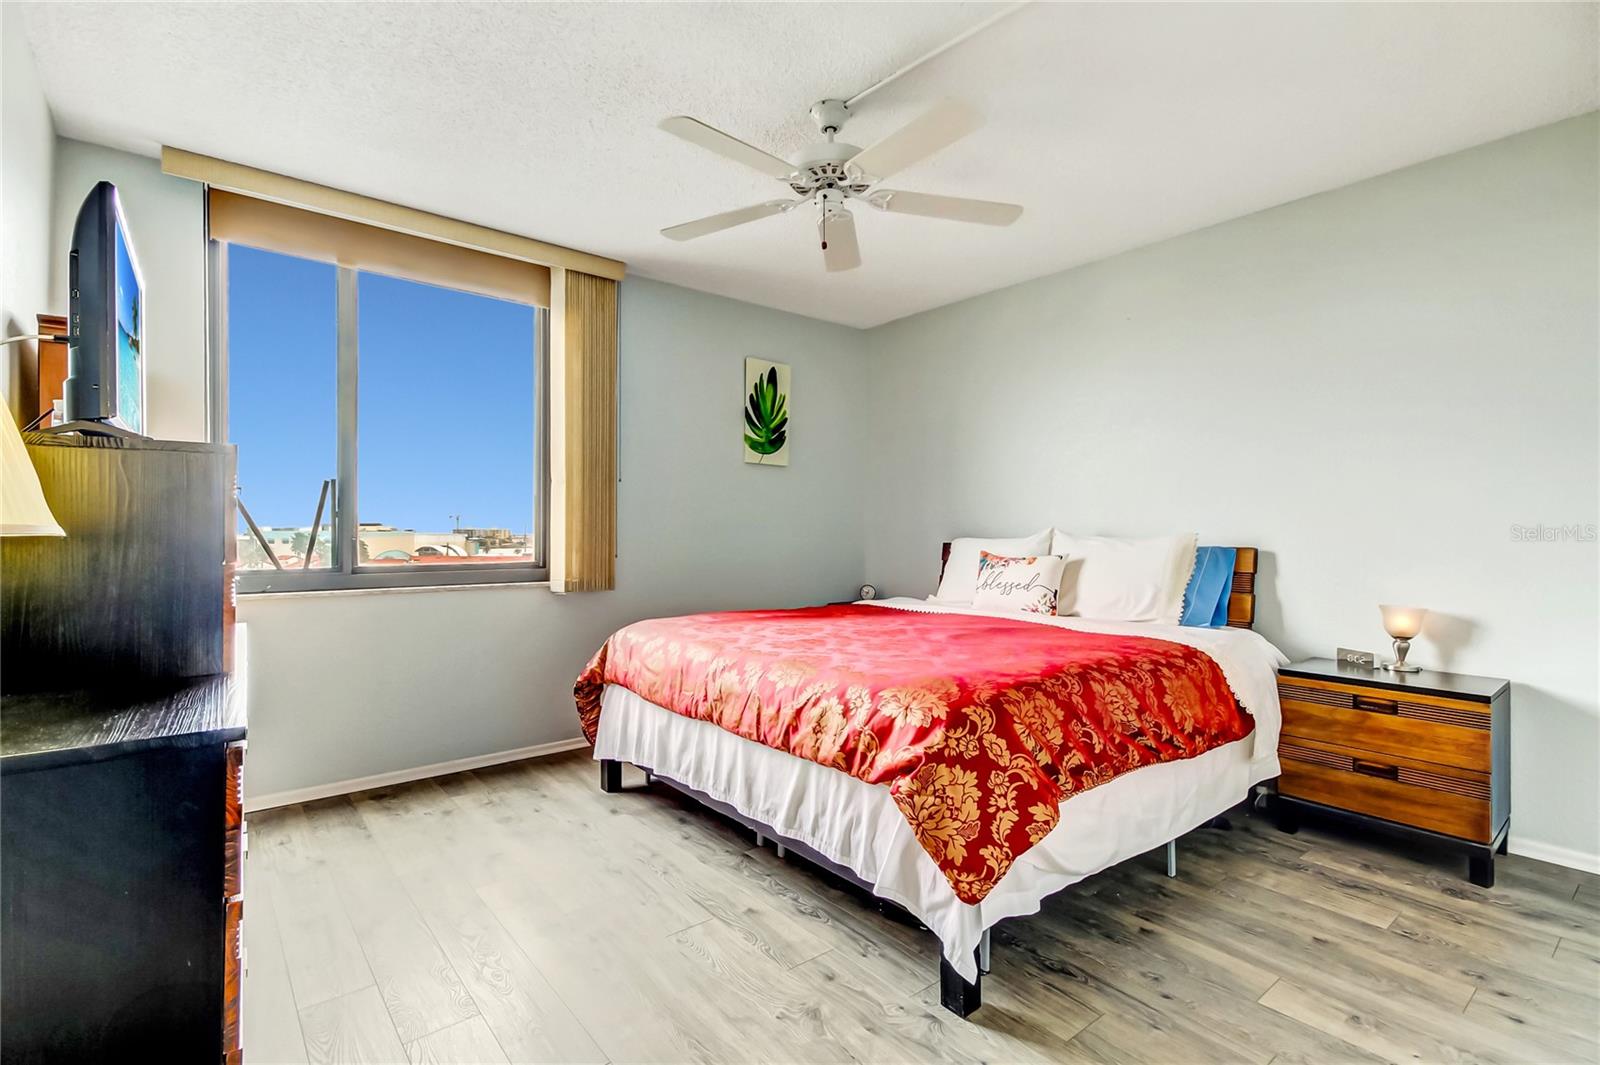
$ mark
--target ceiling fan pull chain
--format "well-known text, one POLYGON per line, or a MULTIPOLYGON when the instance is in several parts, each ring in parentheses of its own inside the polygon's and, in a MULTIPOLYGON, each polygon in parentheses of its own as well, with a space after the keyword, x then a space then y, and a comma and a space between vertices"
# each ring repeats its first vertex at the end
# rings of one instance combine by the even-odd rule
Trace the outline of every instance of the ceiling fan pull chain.
POLYGON ((825 200, 824 202, 821 229, 822 236, 821 245, 821 250, 826 251, 828 246, 826 235, 826 230, 828 218, 828 213, 825 200))

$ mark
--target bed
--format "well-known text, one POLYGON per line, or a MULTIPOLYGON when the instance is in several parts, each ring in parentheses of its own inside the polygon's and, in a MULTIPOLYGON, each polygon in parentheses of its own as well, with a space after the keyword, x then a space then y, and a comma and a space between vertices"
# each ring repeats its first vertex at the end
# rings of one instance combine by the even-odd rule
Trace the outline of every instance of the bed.
MULTIPOLYGON (((1016 646, 1091 648, 1093 655, 1134 655, 1141 672, 1161 654, 1203 678, 1210 673, 1245 724, 1232 724, 1220 712, 1208 743, 1180 737, 1184 751, 1108 775, 1094 765, 1077 766, 1080 787, 1020 730, 1023 750, 1043 766, 1042 789, 1058 776, 1063 784, 1054 814, 1026 788, 1014 799, 1015 777, 997 799, 984 792, 977 808, 995 810, 950 851, 943 836, 936 847, 903 768, 873 743, 851 745, 828 758, 769 733, 784 714, 770 706, 761 726, 721 720, 635 681, 605 682, 604 648, 576 689, 606 791, 620 790, 623 762, 743 824, 758 835, 908 911, 939 937, 941 1002, 962 1017, 981 1005, 981 975, 988 970, 988 929, 1001 920, 1036 913, 1044 898, 1119 862, 1167 845, 1170 876, 1174 874, 1175 839, 1218 817, 1247 797, 1254 785, 1278 776, 1276 670, 1286 659, 1253 630, 1256 551, 1239 548, 1226 628, 1200 628, 1037 615, 1022 617, 913 599, 892 599, 819 610, 700 615, 671 622, 714 624, 729 618, 779 647, 792 629, 825 628, 840 635, 843 659, 852 667, 862 655, 848 634, 892 628, 916 641, 951 635, 936 656, 940 670, 962 671, 959 648, 981 637, 1016 646)), ((647 628, 634 647, 634 659, 663 656, 660 637, 647 628)), ((1121 754, 1136 764, 1156 742, 1141 739, 1121 754)), ((907 765, 933 761, 926 748, 905 754, 907 765)), ((825 729, 790 728, 808 744, 825 729)), ((1002 780, 990 761, 973 776, 1002 780)), ((992 656, 994 643, 979 644, 973 655, 992 656)), ((985 678, 975 685, 986 694, 996 687, 985 678)), ((760 700, 753 694, 733 700, 739 705, 760 700)), ((1018 670, 1031 660, 1019 649, 1018 670)))

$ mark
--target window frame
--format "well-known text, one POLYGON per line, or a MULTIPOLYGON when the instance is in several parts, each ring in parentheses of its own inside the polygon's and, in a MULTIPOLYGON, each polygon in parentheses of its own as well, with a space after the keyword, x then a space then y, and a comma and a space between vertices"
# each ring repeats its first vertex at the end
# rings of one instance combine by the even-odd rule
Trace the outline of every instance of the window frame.
MULTIPOLYGON (((334 492, 324 517, 332 531, 333 564, 325 569, 236 570, 237 590, 242 595, 542 583, 549 581, 550 422, 549 381, 551 309, 534 304, 534 435, 529 442, 534 458, 533 561, 467 564, 432 563, 414 566, 362 566, 359 559, 358 474, 358 393, 359 371, 357 285, 360 269, 336 263, 336 458, 334 492)), ((229 408, 228 293, 228 242, 207 236, 208 391, 209 427, 213 441, 227 441, 229 408)))

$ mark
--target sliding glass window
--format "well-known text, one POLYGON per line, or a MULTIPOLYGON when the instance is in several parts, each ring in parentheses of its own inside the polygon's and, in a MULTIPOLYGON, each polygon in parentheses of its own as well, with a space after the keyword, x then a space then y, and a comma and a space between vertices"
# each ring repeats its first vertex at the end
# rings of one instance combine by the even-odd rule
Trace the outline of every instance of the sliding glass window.
POLYGON ((214 433, 238 445, 238 568, 241 593, 546 580, 547 434, 544 399, 548 313, 534 304, 227 241, 211 241, 214 433))

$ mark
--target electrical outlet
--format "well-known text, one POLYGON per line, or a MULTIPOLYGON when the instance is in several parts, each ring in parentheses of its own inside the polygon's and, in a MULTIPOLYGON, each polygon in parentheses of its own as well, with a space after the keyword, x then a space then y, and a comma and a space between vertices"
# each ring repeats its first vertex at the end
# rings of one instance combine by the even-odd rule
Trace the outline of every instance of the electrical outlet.
POLYGON ((1336 660, 1341 663, 1362 666, 1369 668, 1376 668, 1376 659, 1374 653, 1343 648, 1336 648, 1336 660))

